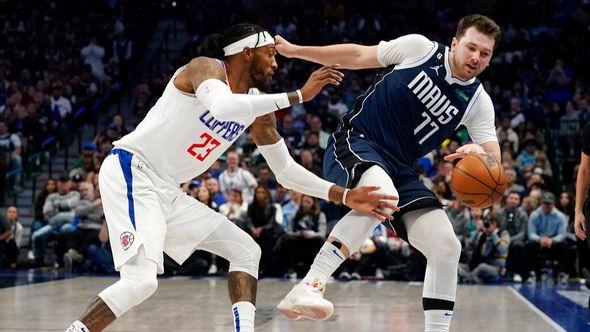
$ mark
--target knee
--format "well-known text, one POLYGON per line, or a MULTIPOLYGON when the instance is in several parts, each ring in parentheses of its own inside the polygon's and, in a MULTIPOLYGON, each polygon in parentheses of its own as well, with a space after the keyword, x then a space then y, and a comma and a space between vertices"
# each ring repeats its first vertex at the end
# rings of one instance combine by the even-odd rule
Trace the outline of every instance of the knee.
POLYGON ((462 247, 460 242, 454 234, 446 234, 439 239, 436 246, 432 248, 431 253, 431 257, 444 262, 455 263, 459 261, 462 247))
POLYGON ((154 294, 158 287, 158 283, 156 275, 152 275, 148 276, 137 277, 139 278, 128 279, 127 282, 132 290, 132 293, 136 295, 140 303, 154 294))
POLYGON ((258 278, 258 274, 259 264, 262 254, 261 248, 252 238, 248 237, 248 240, 242 241, 233 254, 229 257, 230 265, 229 272, 238 271, 245 272, 251 275, 256 278, 258 278))

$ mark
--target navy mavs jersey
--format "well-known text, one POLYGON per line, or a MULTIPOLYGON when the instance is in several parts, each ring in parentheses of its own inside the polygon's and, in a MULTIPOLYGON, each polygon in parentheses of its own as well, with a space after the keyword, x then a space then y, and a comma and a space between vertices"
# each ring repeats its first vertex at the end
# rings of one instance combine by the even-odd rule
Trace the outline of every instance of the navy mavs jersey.
POLYGON ((465 115, 469 112, 474 101, 483 90, 480 83, 477 79, 467 82, 461 82, 456 79, 448 80, 451 74, 447 47, 434 42, 429 54, 412 62, 387 67, 375 80, 366 92, 358 98, 354 108, 344 115, 341 123, 329 142, 324 162, 324 175, 329 180, 350 188, 355 186, 364 171, 374 165, 379 165, 390 175, 398 191, 400 198, 399 206, 402 213, 415 209, 428 206, 441 206, 434 194, 422 184, 413 168, 416 160, 436 148, 456 131, 465 115))

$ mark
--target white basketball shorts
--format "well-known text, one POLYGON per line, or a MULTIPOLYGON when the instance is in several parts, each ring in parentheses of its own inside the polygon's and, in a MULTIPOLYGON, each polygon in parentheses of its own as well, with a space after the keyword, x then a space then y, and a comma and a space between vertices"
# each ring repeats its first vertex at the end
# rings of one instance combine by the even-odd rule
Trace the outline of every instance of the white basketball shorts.
POLYGON ((146 257, 158 264, 158 273, 163 273, 163 252, 167 253, 172 259, 181 264, 194 252, 200 243, 224 222, 230 222, 226 217, 214 211, 182 191, 177 185, 164 181, 136 156, 126 150, 114 149, 103 162, 99 176, 99 185, 103 207, 107 223, 115 267, 117 271, 130 259, 134 257, 141 246, 145 248, 146 257))

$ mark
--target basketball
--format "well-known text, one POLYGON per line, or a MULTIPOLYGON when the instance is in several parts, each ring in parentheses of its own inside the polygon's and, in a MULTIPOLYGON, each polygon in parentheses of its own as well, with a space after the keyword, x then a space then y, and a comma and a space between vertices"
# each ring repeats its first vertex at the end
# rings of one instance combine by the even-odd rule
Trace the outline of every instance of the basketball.
POLYGON ((466 155, 455 164, 451 176, 451 187, 455 195, 460 202, 468 207, 481 208, 486 208, 499 201, 502 197, 505 187, 506 180, 502 165, 494 158, 486 154, 479 154, 471 153, 466 155))

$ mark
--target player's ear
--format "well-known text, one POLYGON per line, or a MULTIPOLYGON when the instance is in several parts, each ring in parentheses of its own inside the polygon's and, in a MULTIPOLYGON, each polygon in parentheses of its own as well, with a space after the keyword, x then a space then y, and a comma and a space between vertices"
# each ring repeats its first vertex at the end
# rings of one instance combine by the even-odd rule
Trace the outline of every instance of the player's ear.
POLYGON ((253 49, 249 48, 250 47, 245 47, 243 51, 242 50, 243 57, 244 55, 245 60, 249 62, 253 56, 253 49))
POLYGON ((455 47, 456 47, 458 43, 458 39, 455 37, 453 37, 451 44, 451 51, 453 51, 455 47))

